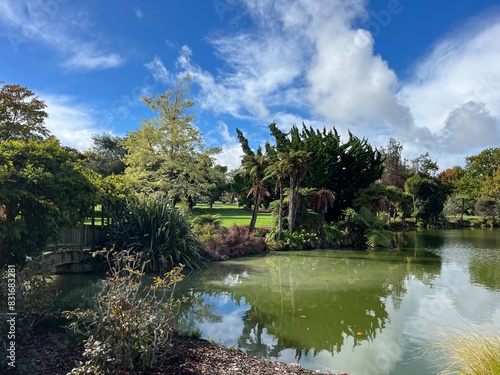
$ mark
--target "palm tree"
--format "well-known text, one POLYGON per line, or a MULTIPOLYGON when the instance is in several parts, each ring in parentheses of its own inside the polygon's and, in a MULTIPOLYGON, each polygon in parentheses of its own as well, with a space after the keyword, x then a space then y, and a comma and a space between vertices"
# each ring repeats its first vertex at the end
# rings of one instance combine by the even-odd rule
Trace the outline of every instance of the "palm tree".
POLYGON ((247 196, 253 195, 253 209, 252 216, 249 228, 249 232, 253 232, 255 229, 259 206, 269 194, 266 188, 262 185, 265 167, 267 162, 259 147, 256 154, 252 155, 243 155, 242 165, 247 174, 252 178, 252 187, 247 196))
POLYGON ((299 191, 300 183, 309 171, 309 167, 308 160, 312 153, 300 150, 298 151, 291 151, 283 155, 286 157, 283 159, 290 179, 290 196, 288 218, 288 227, 290 231, 293 231, 295 227, 295 223, 299 198, 299 191))
POLYGON ((324 243, 324 236, 325 238, 324 230, 325 216, 328 208, 332 208, 336 198, 335 193, 327 189, 323 188, 316 192, 313 198, 313 206, 316 212, 320 213, 320 234, 321 242, 324 243))
POLYGON ((288 169, 285 161, 283 157, 283 153, 278 153, 275 161, 273 162, 266 168, 264 180, 275 177, 276 179, 275 192, 279 192, 279 199, 278 222, 278 238, 281 238, 282 234, 282 229, 284 198, 284 185, 286 177, 288 177, 288 169))
POLYGON ((244 153, 242 161, 242 166, 246 174, 250 176, 252 180, 252 187, 247 196, 253 195, 253 212, 249 228, 249 232, 253 232, 255 228, 258 211, 260 205, 268 194, 266 189, 263 187, 262 183, 267 162, 265 155, 263 155, 260 146, 255 154, 249 146, 248 141, 240 130, 236 128, 237 135, 242 147, 244 153))

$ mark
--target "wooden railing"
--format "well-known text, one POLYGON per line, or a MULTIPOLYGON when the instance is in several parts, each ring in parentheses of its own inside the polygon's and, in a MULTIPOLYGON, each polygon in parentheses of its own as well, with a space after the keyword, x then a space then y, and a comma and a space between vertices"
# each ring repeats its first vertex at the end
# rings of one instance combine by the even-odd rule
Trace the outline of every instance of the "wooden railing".
MULTIPOLYGON (((93 250, 101 248, 106 242, 106 238, 105 227, 97 226, 83 226, 81 227, 66 230, 57 241, 51 244, 47 248, 48 251, 64 248, 72 248, 82 250, 93 250)), ((0 241, 0 270, 6 265, 6 263, 8 256, 8 248, 4 241, 0 241)))

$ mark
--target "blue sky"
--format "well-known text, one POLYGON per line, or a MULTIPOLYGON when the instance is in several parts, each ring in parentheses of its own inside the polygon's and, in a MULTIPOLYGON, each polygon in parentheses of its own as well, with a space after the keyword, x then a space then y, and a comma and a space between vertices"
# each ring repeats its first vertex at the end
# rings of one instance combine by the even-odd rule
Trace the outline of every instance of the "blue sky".
POLYGON ((411 158, 428 151, 442 169, 464 163, 464 157, 500 144, 500 0, 440 0, 160 0, 147 2, 132 0, 85 1, 65 0, 1 0, 0 10, 0 81, 25 85, 46 101, 49 116, 47 127, 66 145, 85 150, 91 146, 90 134, 105 132, 120 135, 139 128, 142 118, 154 116, 141 101, 139 96, 162 93, 187 72, 192 76, 197 125, 203 133, 206 145, 223 147, 218 161, 233 168, 238 167, 241 150, 236 138, 235 127, 242 128, 254 148, 269 139, 268 124, 275 120, 284 131, 301 122, 319 128, 335 126, 343 138, 349 131, 378 147, 386 146, 391 136, 404 145, 404 156, 411 158))

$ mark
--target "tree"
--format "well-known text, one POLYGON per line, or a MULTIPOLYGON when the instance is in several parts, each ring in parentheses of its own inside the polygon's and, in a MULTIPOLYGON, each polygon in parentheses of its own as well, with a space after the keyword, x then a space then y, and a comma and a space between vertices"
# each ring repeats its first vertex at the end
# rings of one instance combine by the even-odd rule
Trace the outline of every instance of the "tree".
POLYGON ((426 154, 422 154, 416 158, 410 161, 410 166, 409 171, 411 175, 417 175, 423 178, 428 179, 435 178, 436 174, 439 169, 439 167, 436 161, 432 161, 428 152, 424 153, 426 154))
POLYGON ((253 232, 255 229, 259 206, 264 200, 268 193, 267 189, 263 186, 263 182, 267 161, 260 147, 258 148, 256 154, 249 146, 248 141, 240 130, 236 129, 238 138, 242 147, 244 153, 242 161, 242 166, 246 174, 251 177, 252 182, 252 186, 247 196, 253 196, 253 207, 252 216, 249 228, 249 232, 253 232))
POLYGON ((453 213, 460 212, 460 221, 462 221, 466 208, 466 203, 472 200, 472 195, 471 191, 476 189, 470 189, 470 181, 467 177, 464 170, 459 166, 454 166, 453 168, 449 168, 441 172, 438 177, 440 182, 449 186, 452 192, 445 206, 448 211, 454 211, 453 213), (455 210, 456 202, 459 202, 459 211, 455 210))
POLYGON ((112 175, 116 175, 123 174, 126 166, 124 162, 124 158, 127 152, 124 146, 125 137, 114 136, 114 135, 104 133, 92 135, 93 145, 92 149, 84 153, 87 159, 88 167, 105 177, 112 175))
POLYGON ((313 199, 313 204, 314 208, 320 215, 320 237, 322 242, 324 242, 325 236, 324 230, 325 218, 326 213, 329 208, 333 207, 335 200, 335 193, 327 189, 321 189, 315 193, 313 199))
POLYGON ((46 106, 44 102, 34 95, 35 94, 27 88, 14 83, 14 85, 4 85, 0 90, 0 142, 11 140, 27 141, 32 140, 40 141, 48 137, 50 133, 44 125, 44 120, 49 116, 45 111, 46 106))
POLYGON ((124 144, 127 154, 124 159, 127 166, 125 172, 126 180, 139 194, 148 195, 155 192, 166 194, 174 205, 180 201, 187 205, 206 195, 213 185, 210 179, 210 171, 214 165, 214 155, 221 150, 214 148, 205 149, 201 133, 193 124, 194 115, 188 112, 194 103, 189 99, 190 78, 186 77, 177 83, 176 87, 154 97, 143 97, 142 99, 151 110, 158 116, 152 119, 143 119, 143 123, 138 131, 130 132, 124 144))
POLYGON ((498 202, 493 199, 489 198, 480 198, 477 202, 475 206, 475 210, 477 214, 482 216, 485 221, 488 218, 494 218, 498 213, 498 202))
POLYGON ((279 193, 278 223, 278 236, 281 240, 282 235, 284 202, 284 192, 285 180, 288 176, 288 170, 284 156, 284 153, 278 153, 274 159, 266 169, 265 172, 265 176, 264 180, 272 178, 276 178, 275 191, 279 193))
POLYGON ((275 150, 279 152, 302 151, 311 153, 308 162, 313 167, 301 183, 304 188, 314 188, 323 187, 336 193, 336 203, 334 208, 327 213, 327 220, 338 220, 342 215, 342 210, 352 206, 357 191, 370 185, 381 177, 383 170, 383 155, 375 149, 364 139, 360 139, 349 133, 348 142, 342 143, 339 135, 335 128, 331 129, 316 130, 303 124, 301 132, 294 124, 288 133, 282 132, 275 123, 269 125, 270 131, 276 141, 275 150))
POLYGON ((288 227, 289 231, 293 231, 295 228, 295 223, 297 214, 297 210, 299 202, 299 191, 300 185, 309 170, 309 159, 312 153, 300 150, 298 151, 291 151, 287 154, 285 154, 284 162, 290 182, 290 190, 288 216, 288 227))
POLYGON ((415 219, 417 222, 420 218, 425 226, 436 224, 443 210, 446 200, 450 194, 449 186, 441 184, 438 180, 434 179, 421 178, 420 176, 416 175, 407 180, 404 188, 413 196, 414 212, 415 219))
POLYGON ((387 149, 382 149, 381 153, 383 154, 384 160, 383 164, 384 170, 380 179, 380 183, 385 186, 394 186, 403 189, 405 180, 406 180, 408 173, 407 167, 402 157, 403 146, 393 138, 391 138, 387 147, 387 149))
POLYGON ((486 198, 491 198, 500 203, 500 166, 493 174, 492 176, 486 178, 482 185, 480 192, 481 197, 486 198))
POLYGON ((49 242, 57 239, 62 230, 75 225, 88 215, 95 200, 96 189, 86 176, 80 165, 79 156, 63 148, 55 138, 43 141, 30 140, 25 142, 17 141, 7 141, 0 144, 0 150, 2 169, 5 173, 3 182, 0 188, 2 200, 0 204, 3 208, 4 214, 0 221, 0 231, 7 246, 12 261, 24 261, 24 255, 39 255, 49 242))
POLYGON ((465 170, 466 174, 478 180, 483 181, 488 177, 492 177, 494 173, 500 166, 500 146, 495 148, 487 148, 477 155, 471 156, 465 158, 466 162, 465 170))

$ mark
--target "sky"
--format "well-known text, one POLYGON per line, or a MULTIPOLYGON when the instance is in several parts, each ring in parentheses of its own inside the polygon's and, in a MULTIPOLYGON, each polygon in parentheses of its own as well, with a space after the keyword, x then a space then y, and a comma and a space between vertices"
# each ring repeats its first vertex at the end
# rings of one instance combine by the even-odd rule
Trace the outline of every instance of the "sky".
POLYGON ((196 126, 201 130, 207 147, 222 147, 217 162, 232 169, 239 166, 242 153, 236 134, 236 127, 243 131, 253 148, 272 140, 267 126, 274 121, 285 132, 294 124, 329 129, 335 127, 345 142, 349 131, 378 148, 387 146, 391 137, 403 144, 403 156, 410 159, 427 152, 438 162, 441 170, 457 165, 463 166, 466 156, 476 155, 487 147, 500 147, 500 0, 150 0, 145 2, 136 0, 1 0, 0 5, 0 81, 27 87, 46 102, 48 115, 46 126, 63 144, 84 151, 92 146, 91 134, 108 133, 121 136, 139 129, 143 119, 155 116, 139 98, 163 93, 182 77, 190 73, 196 126))

